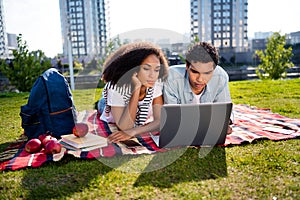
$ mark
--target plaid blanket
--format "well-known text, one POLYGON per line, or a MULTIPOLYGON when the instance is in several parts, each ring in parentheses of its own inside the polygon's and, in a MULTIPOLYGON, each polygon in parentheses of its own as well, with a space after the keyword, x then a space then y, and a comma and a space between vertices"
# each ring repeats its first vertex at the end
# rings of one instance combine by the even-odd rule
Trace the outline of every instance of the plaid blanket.
MULTIPOLYGON (((282 140, 296 138, 300 136, 300 119, 293 119, 272 112, 268 109, 263 109, 239 104, 233 106, 234 120, 233 129, 233 133, 227 136, 224 146, 234 145, 238 145, 246 143, 250 143, 256 140, 262 139, 277 140, 282 140)), ((151 154, 158 152, 163 152, 168 150, 158 148, 148 133, 140 134, 136 139, 142 145, 135 148, 128 148, 124 145, 112 143, 105 147, 95 149, 87 152, 68 150, 64 148, 60 153, 51 155, 40 152, 32 154, 26 152, 24 148, 27 138, 23 136, 17 141, 12 143, 4 152, 0 153, 0 170, 16 170, 28 167, 38 167, 47 162, 52 161, 59 161, 67 154, 72 155, 75 157, 85 159, 91 159, 101 157, 112 157, 116 155, 128 155, 151 154)), ((96 110, 78 112, 78 122, 82 122, 88 124, 89 128, 89 132, 95 134, 106 137, 115 129, 114 125, 105 123, 99 119, 99 115, 96 110)))

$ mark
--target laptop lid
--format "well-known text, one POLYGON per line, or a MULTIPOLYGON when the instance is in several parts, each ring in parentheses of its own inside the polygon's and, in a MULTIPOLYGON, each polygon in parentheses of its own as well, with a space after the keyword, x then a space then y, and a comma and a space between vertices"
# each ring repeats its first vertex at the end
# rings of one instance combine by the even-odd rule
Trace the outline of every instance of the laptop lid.
POLYGON ((226 138, 229 121, 232 109, 232 102, 226 103, 214 103, 192 104, 167 104, 163 105, 161 110, 160 133, 158 140, 158 145, 160 148, 164 148, 180 146, 214 146, 220 144, 224 144, 226 138))

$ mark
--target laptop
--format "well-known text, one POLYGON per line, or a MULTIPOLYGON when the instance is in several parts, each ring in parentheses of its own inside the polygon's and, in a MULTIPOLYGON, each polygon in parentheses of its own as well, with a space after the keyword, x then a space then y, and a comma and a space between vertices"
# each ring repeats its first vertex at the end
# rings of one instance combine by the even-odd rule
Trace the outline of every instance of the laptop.
POLYGON ((214 103, 192 104, 166 104, 162 106, 160 124, 160 135, 150 135, 159 148, 166 148, 182 146, 214 146, 225 143, 226 136, 232 109, 232 102, 226 103, 214 103))

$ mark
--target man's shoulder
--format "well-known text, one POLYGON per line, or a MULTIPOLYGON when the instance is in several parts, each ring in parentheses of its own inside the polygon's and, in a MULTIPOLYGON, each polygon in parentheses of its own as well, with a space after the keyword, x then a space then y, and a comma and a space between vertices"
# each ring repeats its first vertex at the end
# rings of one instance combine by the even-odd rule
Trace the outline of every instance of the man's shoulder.
POLYGON ((221 66, 217 65, 215 69, 214 76, 221 77, 227 79, 228 78, 228 74, 221 66))

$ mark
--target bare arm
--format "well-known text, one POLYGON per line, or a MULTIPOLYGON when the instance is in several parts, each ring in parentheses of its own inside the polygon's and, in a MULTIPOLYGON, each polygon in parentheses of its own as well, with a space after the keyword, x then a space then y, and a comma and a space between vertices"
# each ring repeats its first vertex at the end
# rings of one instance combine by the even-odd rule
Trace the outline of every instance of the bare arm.
POLYGON ((138 104, 139 94, 140 90, 138 89, 137 89, 133 92, 128 105, 124 107, 114 106, 111 107, 111 112, 116 124, 120 130, 126 130, 134 127, 134 123, 135 121, 137 108, 138 104))
POLYGON ((141 126, 137 127, 122 131, 118 131, 110 135, 108 138, 111 142, 117 142, 127 140, 131 138, 136 135, 146 132, 159 130, 160 120, 160 113, 161 107, 163 104, 163 100, 162 96, 156 97, 158 98, 153 99, 152 107, 153 111, 153 121, 143 126, 141 126))
POLYGON ((140 92, 142 85, 138 78, 137 77, 136 72, 132 77, 132 81, 134 89, 129 101, 128 105, 124 107, 112 106, 111 109, 112 114, 117 126, 121 130, 126 130, 134 127, 134 126, 138 104, 140 92))

